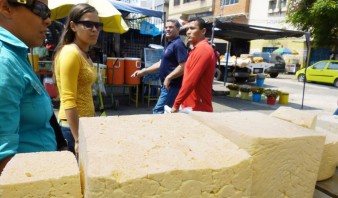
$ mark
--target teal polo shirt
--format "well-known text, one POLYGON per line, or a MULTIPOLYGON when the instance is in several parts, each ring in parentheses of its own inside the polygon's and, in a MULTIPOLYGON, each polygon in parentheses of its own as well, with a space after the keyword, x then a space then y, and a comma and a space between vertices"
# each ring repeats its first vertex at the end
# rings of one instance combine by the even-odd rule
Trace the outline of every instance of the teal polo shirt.
POLYGON ((54 131, 49 122, 53 112, 51 100, 48 94, 34 72, 27 58, 27 54, 28 48, 25 44, 4 28, 0 27, 0 160, 6 157, 19 153, 46 151, 55 151, 57 147, 54 131))

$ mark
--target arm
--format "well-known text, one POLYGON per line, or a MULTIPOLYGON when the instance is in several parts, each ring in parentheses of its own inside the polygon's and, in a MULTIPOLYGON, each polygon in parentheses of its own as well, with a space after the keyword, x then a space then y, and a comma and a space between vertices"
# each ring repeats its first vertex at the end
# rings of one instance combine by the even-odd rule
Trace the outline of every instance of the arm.
POLYGON ((78 53, 74 51, 66 49, 60 53, 59 57, 60 63, 59 62, 60 71, 61 97, 61 101, 65 111, 67 121, 71 130, 71 132, 74 138, 75 144, 75 152, 77 153, 78 130, 79 120, 76 101, 77 99, 77 89, 78 77, 81 65, 80 57, 78 53))
POLYGON ((181 76, 183 75, 184 71, 185 62, 181 63, 179 63, 179 65, 165 78, 164 83, 163 82, 165 88, 168 89, 169 89, 169 87, 171 80, 181 76))
POLYGON ((8 59, 10 59, 13 57, 8 57, 10 58, 0 60, 1 69, 0 70, 0 113, 0 176, 3 169, 6 165, 9 160, 16 154, 19 146, 19 141, 20 109, 21 99, 23 96, 22 92, 25 86, 25 83, 23 78, 24 74, 20 71, 20 67, 13 67, 14 63, 8 59), (16 69, 19 68, 19 70, 16 69))
POLYGON ((153 73, 159 70, 160 68, 161 60, 148 67, 149 68, 143 68, 145 69, 135 71, 131 76, 132 77, 141 77, 145 75, 153 73))
POLYGON ((77 108, 72 108, 68 109, 65 109, 65 113, 67 118, 67 121, 71 130, 71 132, 74 138, 74 147, 76 155, 78 152, 78 134, 79 122, 79 118, 77 108))

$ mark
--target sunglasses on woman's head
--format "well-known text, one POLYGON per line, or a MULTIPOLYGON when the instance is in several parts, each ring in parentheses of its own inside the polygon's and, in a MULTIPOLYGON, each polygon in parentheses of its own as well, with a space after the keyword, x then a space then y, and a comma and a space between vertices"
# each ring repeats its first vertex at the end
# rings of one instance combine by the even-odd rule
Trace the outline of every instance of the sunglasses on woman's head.
POLYGON ((39 1, 34 1, 30 4, 25 0, 8 0, 8 2, 17 5, 21 5, 29 9, 31 12, 40 17, 44 20, 45 20, 48 18, 50 18, 51 12, 47 5, 39 1))
POLYGON ((103 27, 103 23, 90 21, 79 21, 74 23, 81 24, 87 29, 92 30, 93 30, 94 26, 97 30, 97 31, 101 31, 103 27))

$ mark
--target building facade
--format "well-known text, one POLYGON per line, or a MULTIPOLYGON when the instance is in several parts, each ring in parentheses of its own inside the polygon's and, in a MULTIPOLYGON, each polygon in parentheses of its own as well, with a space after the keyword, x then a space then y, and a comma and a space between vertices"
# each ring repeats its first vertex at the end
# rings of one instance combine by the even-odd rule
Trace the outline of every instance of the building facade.
POLYGON ((214 14, 215 17, 222 21, 227 21, 244 24, 248 24, 248 20, 250 4, 250 0, 217 0, 219 1, 215 1, 214 14))
POLYGON ((203 18, 208 20, 212 19, 214 15, 213 11, 214 9, 215 1, 211 0, 170 0, 169 3, 169 10, 168 17, 171 18, 175 18, 183 20, 187 20, 192 16, 203 17, 203 18))

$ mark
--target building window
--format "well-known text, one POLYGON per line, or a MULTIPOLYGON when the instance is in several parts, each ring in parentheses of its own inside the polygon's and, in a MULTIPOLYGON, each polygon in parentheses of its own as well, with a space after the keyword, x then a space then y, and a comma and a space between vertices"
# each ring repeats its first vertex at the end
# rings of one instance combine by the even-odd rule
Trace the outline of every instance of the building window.
POLYGON ((269 1, 269 9, 274 10, 275 9, 277 5, 276 1, 269 1))
POLYGON ((174 6, 180 5, 180 0, 174 0, 174 6))
POLYGON ((227 5, 235 4, 238 3, 238 0, 222 0, 221 3, 222 6, 227 5))
POLYGON ((281 9, 282 8, 288 7, 287 6, 287 0, 280 0, 281 9))
POLYGON ((187 3, 196 1, 198 0, 184 0, 183 3, 187 3))

